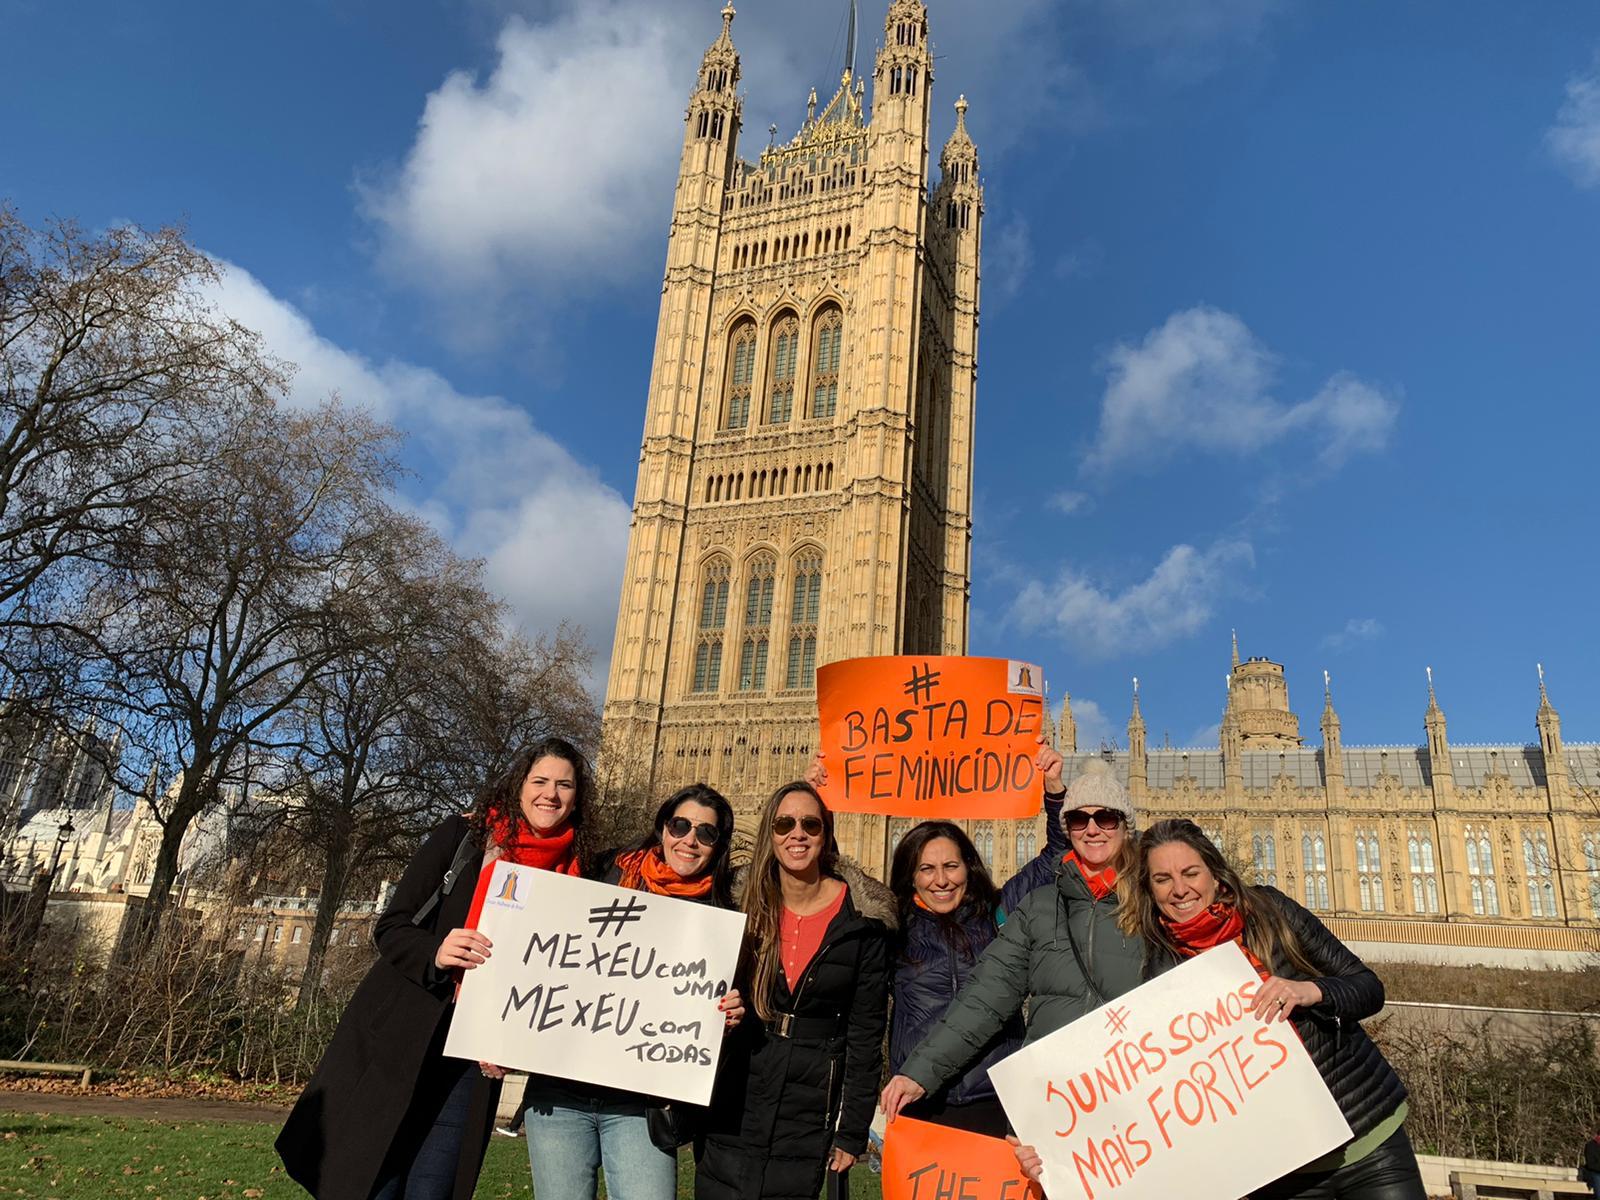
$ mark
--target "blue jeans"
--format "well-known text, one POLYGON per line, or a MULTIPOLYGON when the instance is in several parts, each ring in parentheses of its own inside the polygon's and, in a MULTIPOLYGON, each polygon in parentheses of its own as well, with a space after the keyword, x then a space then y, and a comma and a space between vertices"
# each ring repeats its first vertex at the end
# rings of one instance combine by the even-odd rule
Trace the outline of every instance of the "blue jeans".
POLYGON ((470 1099, 479 1072, 474 1064, 452 1059, 434 1058, 424 1068, 423 1081, 382 1168, 371 1200, 448 1200, 453 1195, 470 1099), (428 1097, 444 1096, 436 1113, 428 1097))
POLYGON ((525 1126, 535 1200, 594 1200, 597 1193, 597 1168, 604 1167, 608 1200, 672 1200, 676 1195, 676 1157, 657 1148, 649 1139, 643 1102, 606 1097, 540 1080, 531 1080, 525 1099, 525 1126))

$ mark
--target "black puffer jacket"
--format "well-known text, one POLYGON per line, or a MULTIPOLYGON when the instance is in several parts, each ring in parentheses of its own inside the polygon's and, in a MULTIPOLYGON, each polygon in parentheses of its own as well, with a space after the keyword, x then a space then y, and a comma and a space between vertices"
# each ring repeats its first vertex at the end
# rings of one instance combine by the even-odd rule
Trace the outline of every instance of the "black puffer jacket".
MULTIPOLYGON (((1384 1004, 1384 986, 1377 976, 1309 911, 1274 887, 1255 889, 1282 910, 1307 959, 1321 973, 1314 977, 1294 968, 1282 956, 1271 967, 1280 978, 1313 981, 1324 995, 1321 1004, 1293 1010, 1290 1019, 1357 1139, 1369 1132, 1396 1110, 1407 1096, 1404 1084, 1358 1022, 1379 1012, 1384 1004)), ((1163 951, 1152 962, 1157 973, 1175 966, 1178 961, 1163 951)))
POLYGON ((889 978, 888 939, 895 917, 889 890, 849 863, 839 863, 849 889, 842 907, 826 930, 821 947, 792 993, 780 969, 772 998, 775 1011, 795 1014, 790 1036, 783 1037, 755 1017, 753 1008, 725 1046, 697 1170, 696 1200, 816 1200, 833 1146, 858 1156, 864 1151, 879 1086, 889 978))
MULTIPOLYGON (((957 915, 964 940, 949 941, 939 918, 916 906, 902 911, 903 923, 895 967, 889 1048, 890 1074, 896 1074, 921 1040, 943 1016, 968 979, 980 955, 994 939, 998 929, 997 914, 981 913, 969 905, 957 915)), ((964 1073, 924 1102, 933 1105, 964 1104, 997 1098, 987 1069, 1021 1047, 1026 1030, 1019 1011, 964 1073)), ((1014 911, 1025 897, 1038 887, 1053 885, 1068 843, 1060 821, 1062 802, 1046 802, 1047 843, 1041 853, 1023 867, 1002 887, 1000 901, 1003 913, 1014 911)), ((908 1114, 919 1115, 915 1107, 908 1114)))

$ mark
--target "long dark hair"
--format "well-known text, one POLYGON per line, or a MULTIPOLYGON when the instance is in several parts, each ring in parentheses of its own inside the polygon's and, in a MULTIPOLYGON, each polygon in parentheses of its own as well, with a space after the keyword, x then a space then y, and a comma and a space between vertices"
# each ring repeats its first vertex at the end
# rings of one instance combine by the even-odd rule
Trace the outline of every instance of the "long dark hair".
POLYGON ((947 820, 929 820, 916 825, 901 840, 895 849, 890 870, 890 886, 898 905, 901 931, 908 931, 915 908, 915 879, 924 849, 933 840, 944 838, 954 843, 967 870, 966 890, 961 904, 951 913, 941 914, 930 911, 926 914, 935 920, 945 940, 954 949, 966 951, 971 945, 963 923, 975 913, 992 922, 1001 897, 973 842, 959 826, 947 820))
POLYGON ((584 825, 592 790, 592 774, 584 756, 575 746, 563 738, 551 736, 525 747, 516 754, 507 768, 487 790, 473 815, 473 831, 481 845, 487 847, 491 839, 490 829, 507 824, 515 836, 528 826, 519 804, 522 785, 535 764, 543 758, 554 757, 568 762, 573 767, 575 782, 575 799, 569 822, 574 831, 574 850, 580 862, 586 862, 588 849, 584 825))
POLYGON ((815 801, 823 824, 821 852, 818 865, 822 875, 837 877, 838 848, 835 838, 833 815, 815 788, 805 781, 795 781, 780 786, 773 792, 761 813, 752 859, 741 898, 741 907, 747 915, 747 926, 753 958, 750 1002, 762 1020, 771 1020, 773 1012, 771 998, 781 960, 780 927, 783 908, 780 875, 782 869, 773 848, 772 821, 782 800, 790 794, 801 793, 815 801))
POLYGON ((1192 820, 1176 818, 1157 821, 1139 837, 1132 883, 1119 897, 1119 925, 1128 936, 1142 936, 1151 950, 1163 949, 1180 958, 1178 944, 1155 904, 1149 882, 1149 855, 1159 846, 1177 843, 1193 849, 1218 883, 1218 901, 1238 907, 1244 921, 1244 941, 1256 958, 1274 973, 1282 961, 1313 979, 1323 973, 1310 962, 1302 945, 1269 891, 1246 884, 1212 841, 1192 820))
POLYGON ((720 837, 713 848, 709 867, 712 883, 712 902, 717 908, 733 909, 731 850, 735 820, 732 806, 720 793, 705 783, 694 783, 682 788, 666 799, 656 812, 650 833, 639 840, 634 850, 649 850, 660 846, 664 828, 681 804, 691 802, 713 809, 716 815, 715 823, 720 837))

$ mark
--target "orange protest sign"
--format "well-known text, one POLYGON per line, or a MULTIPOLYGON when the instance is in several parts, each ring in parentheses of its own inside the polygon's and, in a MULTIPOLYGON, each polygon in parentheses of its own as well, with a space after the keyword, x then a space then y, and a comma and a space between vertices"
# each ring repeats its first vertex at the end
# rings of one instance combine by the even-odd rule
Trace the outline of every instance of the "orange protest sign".
POLYGON ((883 1151, 882 1200, 1042 1200, 1042 1192, 1024 1177, 1012 1147, 1004 1140, 900 1116, 887 1126, 883 1151))
POLYGON ((1037 665, 1005 659, 947 656, 899 656, 844 660, 818 670, 818 705, 828 783, 821 789, 825 801, 833 810, 927 818, 944 817, 1020 818, 1035 815, 1042 803, 1043 781, 1035 765, 1042 722, 1042 673, 1037 665))

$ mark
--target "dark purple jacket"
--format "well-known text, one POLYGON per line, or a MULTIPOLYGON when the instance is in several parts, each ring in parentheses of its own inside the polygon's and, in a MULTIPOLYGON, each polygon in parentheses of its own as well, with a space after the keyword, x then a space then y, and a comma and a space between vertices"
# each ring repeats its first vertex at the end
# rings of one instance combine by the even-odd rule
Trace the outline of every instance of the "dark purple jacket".
MULTIPOLYGON (((1062 801, 1046 801, 1047 840, 1042 852, 1019 870, 1001 889, 1001 912, 984 914, 967 905, 958 913, 967 944, 958 948, 948 943, 937 917, 914 905, 904 914, 899 953, 895 966, 889 1048, 891 1074, 895 1074, 930 1029, 936 1025, 967 980, 973 966, 995 936, 999 923, 1034 889, 1052 883, 1069 845, 1061 823, 1062 801)), ((988 1079, 988 1067, 1021 1047, 1025 1030, 1020 1012, 959 1077, 929 1100, 935 1103, 959 1104, 994 1099, 996 1094, 988 1079)))

